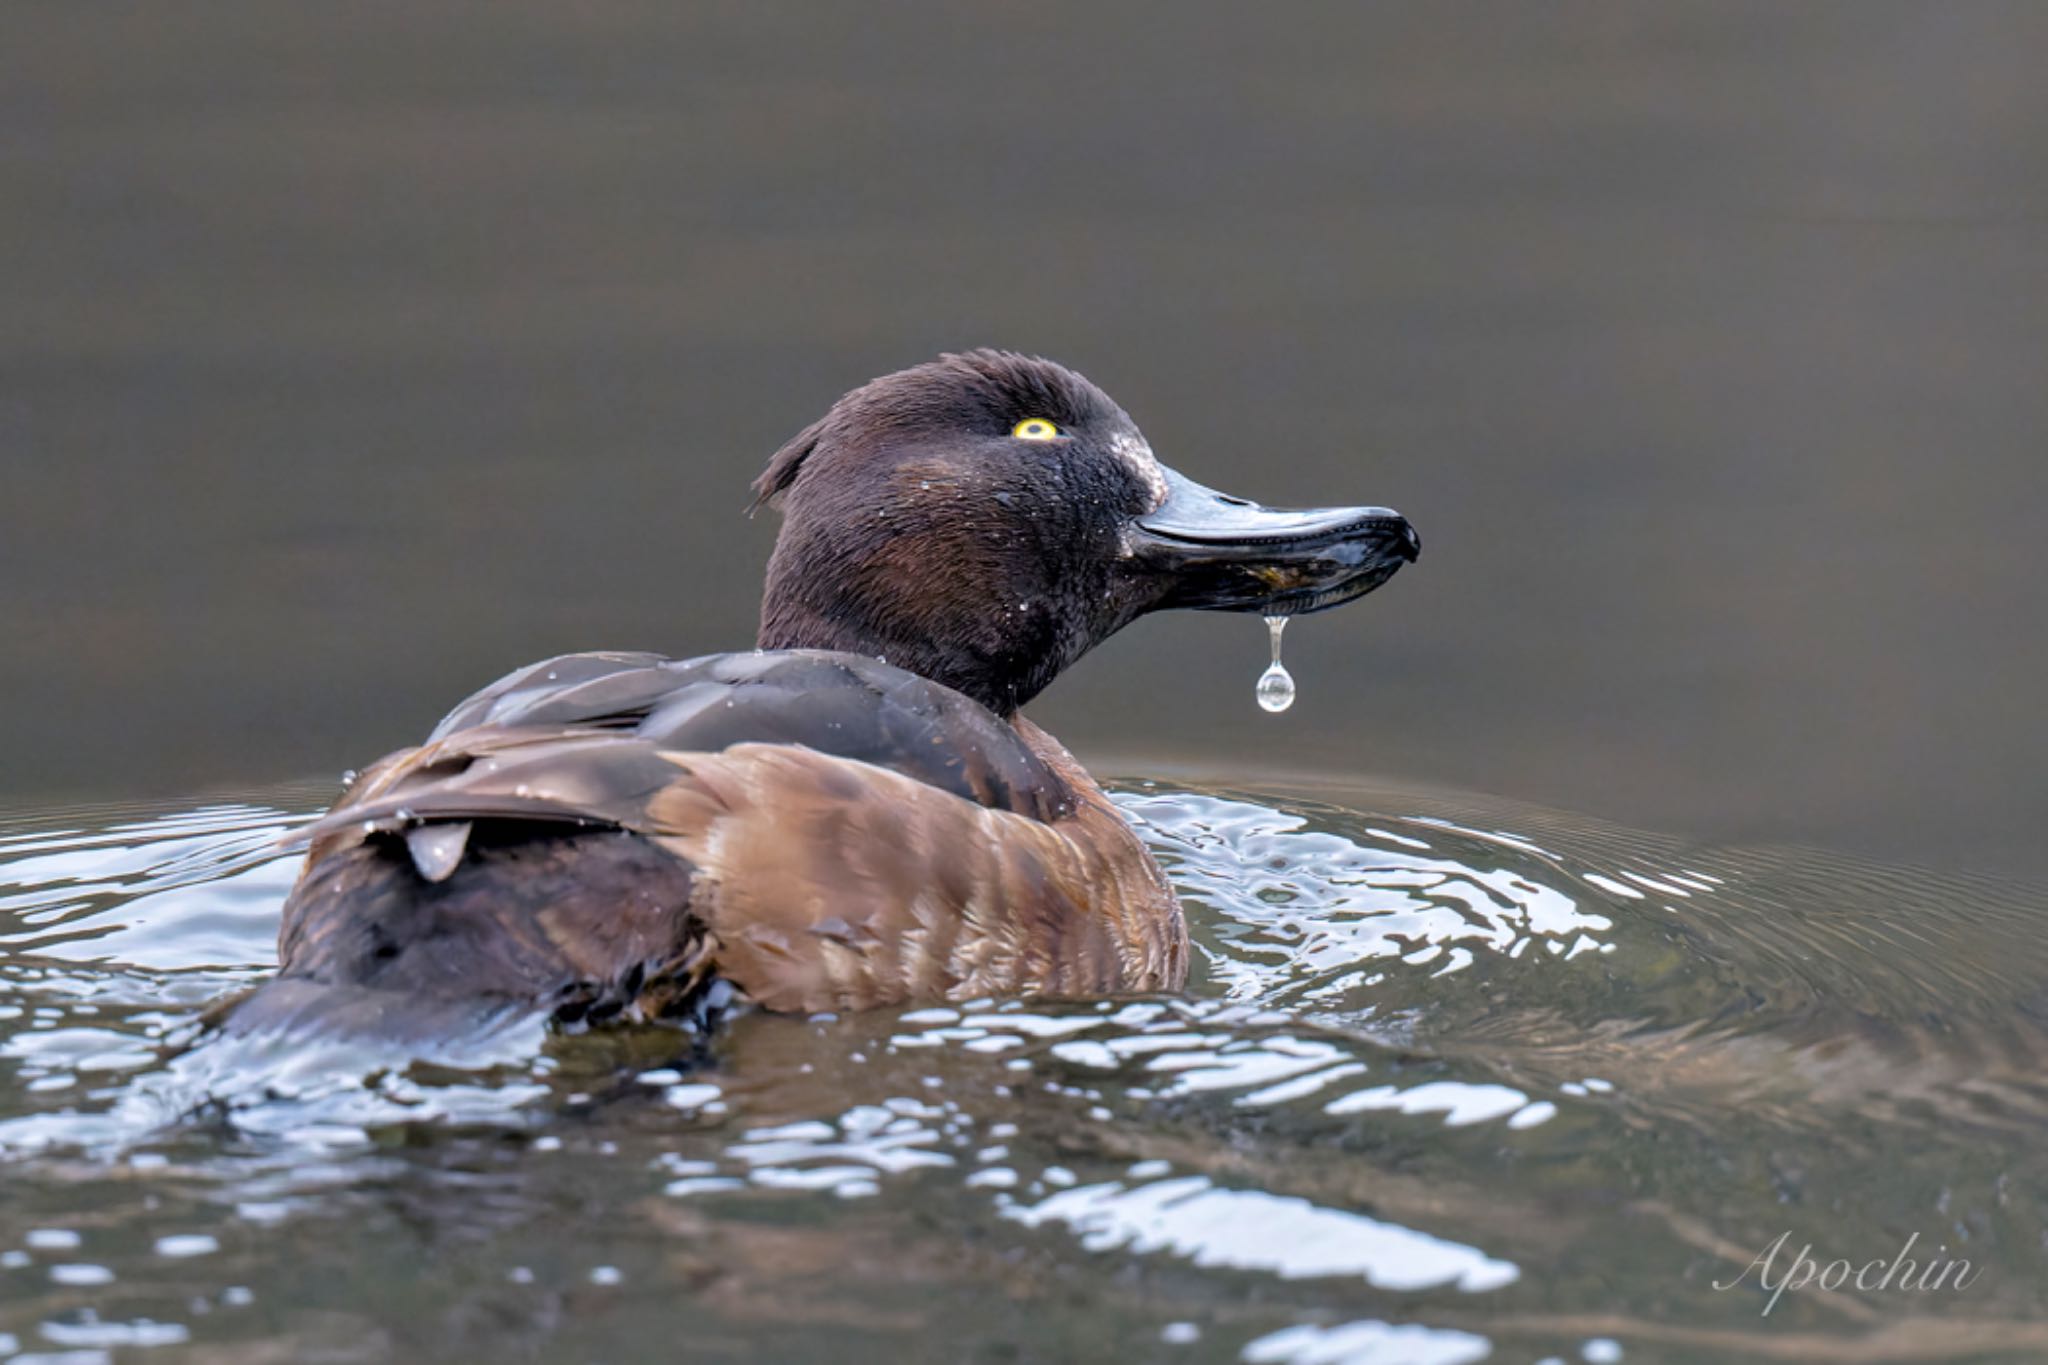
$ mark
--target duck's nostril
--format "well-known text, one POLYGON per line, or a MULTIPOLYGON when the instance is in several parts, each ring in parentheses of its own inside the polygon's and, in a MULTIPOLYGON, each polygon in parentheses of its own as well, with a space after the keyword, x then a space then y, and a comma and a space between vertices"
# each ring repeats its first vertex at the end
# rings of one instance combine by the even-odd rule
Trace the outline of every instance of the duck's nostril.
POLYGON ((1216 501, 1221 504, 1234 507, 1248 507, 1254 505, 1248 500, 1224 494, 1216 494, 1216 501))

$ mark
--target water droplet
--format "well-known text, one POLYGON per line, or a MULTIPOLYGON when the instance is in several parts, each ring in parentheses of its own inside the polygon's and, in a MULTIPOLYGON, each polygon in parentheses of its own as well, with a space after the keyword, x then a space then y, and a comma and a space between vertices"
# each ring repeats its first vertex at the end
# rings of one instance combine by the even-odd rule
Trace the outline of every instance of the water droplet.
POLYGON ((1288 619, 1284 616, 1269 616, 1264 618, 1268 628, 1271 648, 1271 663, 1259 678, 1254 692, 1259 706, 1267 712, 1276 713, 1284 711, 1292 705, 1296 694, 1295 682, 1281 662, 1282 635, 1288 619))
POLYGON ((1273 664, 1261 675, 1256 686, 1256 695, 1258 703, 1265 711, 1276 713, 1284 711, 1292 705, 1296 691, 1294 682, 1287 670, 1278 664, 1273 664))

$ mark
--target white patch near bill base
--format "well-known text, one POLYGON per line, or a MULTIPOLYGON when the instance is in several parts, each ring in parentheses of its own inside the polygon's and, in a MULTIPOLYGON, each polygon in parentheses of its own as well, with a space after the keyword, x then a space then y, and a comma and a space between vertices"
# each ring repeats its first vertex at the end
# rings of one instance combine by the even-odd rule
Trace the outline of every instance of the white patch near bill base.
POLYGON ((1126 464, 1150 490, 1152 497, 1152 510, 1156 510, 1168 497, 1168 487, 1160 466, 1148 443, 1134 433, 1117 433, 1108 442, 1111 453, 1126 464))

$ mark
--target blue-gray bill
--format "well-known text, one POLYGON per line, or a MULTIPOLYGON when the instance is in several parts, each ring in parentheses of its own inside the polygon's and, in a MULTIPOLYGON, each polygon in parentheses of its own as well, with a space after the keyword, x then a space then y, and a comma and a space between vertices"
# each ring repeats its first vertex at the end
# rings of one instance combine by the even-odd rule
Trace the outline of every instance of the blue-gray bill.
POLYGON ((1368 506, 1289 509, 1270 508, 1211 489, 1166 469, 1168 495, 1159 507, 1135 522, 1133 554, 1173 580, 1163 606, 1208 610, 1257 611, 1266 616, 1291 616, 1327 609, 1372 592, 1419 555, 1420 539, 1408 521, 1390 508, 1368 506))

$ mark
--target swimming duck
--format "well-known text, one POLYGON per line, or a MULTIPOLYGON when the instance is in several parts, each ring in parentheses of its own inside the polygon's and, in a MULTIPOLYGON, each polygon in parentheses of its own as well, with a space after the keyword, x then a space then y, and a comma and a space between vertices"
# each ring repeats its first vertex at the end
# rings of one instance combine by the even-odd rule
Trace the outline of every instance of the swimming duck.
POLYGON ((575 653, 520 669, 461 703, 420 746, 396 751, 362 773, 325 816, 297 833, 308 860, 282 911, 278 975, 226 1015, 229 1028, 436 1029, 435 1021, 481 1006, 547 1010, 563 1022, 675 1016, 737 998, 774 1011, 836 1010, 996 995, 1082 996, 1179 989, 1188 971, 1189 941, 1176 895, 1146 847, 1079 763, 1019 710, 1084 653, 1142 614, 1177 607, 1287 615, 1323 610, 1371 592, 1419 552, 1410 524, 1384 507, 1273 510, 1205 488, 1161 465, 1133 420, 1095 384, 1049 360, 985 349, 942 357, 855 388, 773 456, 754 491, 783 517, 766 578, 757 650, 677 661, 642 653, 575 653))

